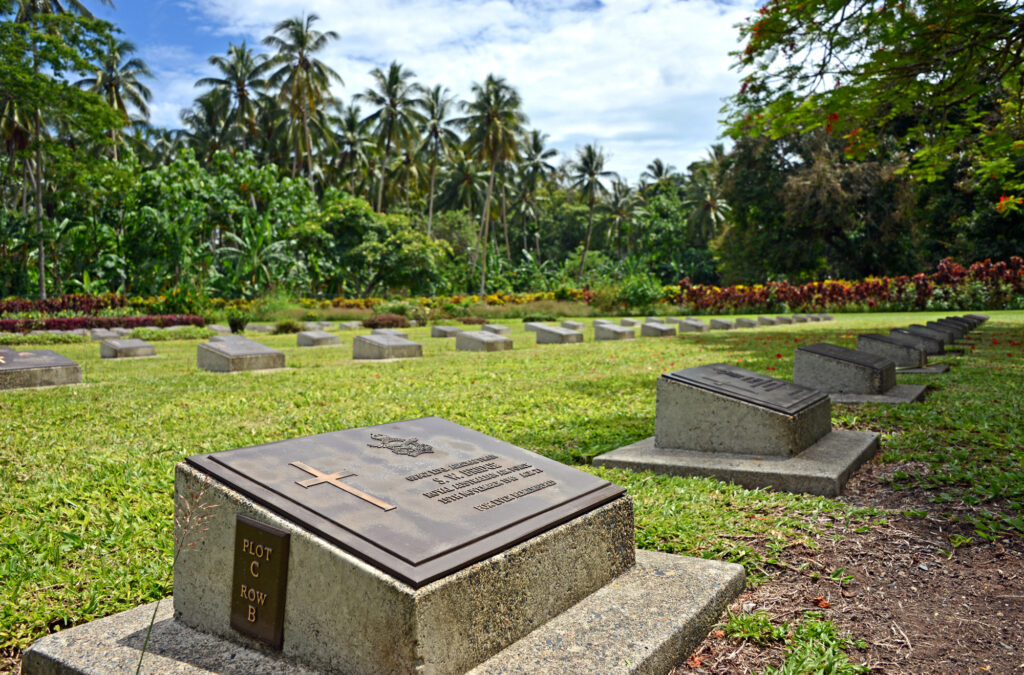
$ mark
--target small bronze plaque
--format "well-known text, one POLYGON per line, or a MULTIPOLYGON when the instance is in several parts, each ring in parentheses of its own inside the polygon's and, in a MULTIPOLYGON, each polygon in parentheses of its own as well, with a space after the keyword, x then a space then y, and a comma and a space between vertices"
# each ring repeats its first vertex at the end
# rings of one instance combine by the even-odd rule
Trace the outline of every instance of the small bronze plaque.
POLYGON ((690 368, 662 375, 664 378, 693 386, 789 415, 794 415, 827 397, 827 394, 790 382, 724 363, 720 363, 690 368))
POLYGON ((343 431, 187 458, 190 464, 309 531, 337 545, 400 580, 416 588, 490 556, 623 495, 623 487, 443 419, 425 418, 343 431))
POLYGON ((230 620, 231 627, 239 632, 252 637, 278 650, 282 648, 290 537, 289 533, 242 515, 237 515, 230 620))
POLYGON ((875 370, 880 370, 892 362, 889 359, 827 343, 817 343, 812 345, 800 346, 798 350, 858 365, 875 370))

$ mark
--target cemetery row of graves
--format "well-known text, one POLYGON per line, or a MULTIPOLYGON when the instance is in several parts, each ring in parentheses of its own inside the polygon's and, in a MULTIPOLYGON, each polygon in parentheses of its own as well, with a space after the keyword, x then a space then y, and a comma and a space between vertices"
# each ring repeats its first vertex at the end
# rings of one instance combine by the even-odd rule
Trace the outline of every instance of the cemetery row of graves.
MULTIPOLYGON (((323 323, 294 335, 273 335, 254 324, 244 337, 215 325, 209 340, 169 339, 152 345, 131 335, 93 334, 95 342, 0 350, 4 387, 48 385, 44 388, 9 389, 1 394, 4 462, 11 467, 0 514, 4 545, 1 646, 14 664, 28 644, 44 635, 171 595, 171 563, 179 552, 171 523, 174 465, 188 456, 421 417, 440 417, 623 486, 634 501, 637 548, 738 563, 745 568, 748 589, 771 583, 785 567, 783 551, 817 547, 822 539, 851 528, 885 530, 887 511, 834 499, 863 461, 916 467, 891 474, 886 490, 918 490, 950 524, 949 549, 1024 538, 1020 430, 1014 422, 1022 396, 1004 383, 1019 375, 1024 351, 1023 313, 991 312, 987 315, 946 313, 752 316, 726 319, 605 319, 557 324, 511 320, 477 327, 421 326, 399 331, 323 323), (770 474, 713 455, 747 445, 738 452, 778 454, 778 465, 808 463, 808 451, 849 455, 833 476, 805 466, 770 474), (703 400, 709 387, 727 390, 737 378, 758 395, 767 417, 750 421, 716 400, 703 400), (54 380, 18 380, 9 366, 39 358, 51 364, 54 380), (823 392, 813 396, 780 392, 775 378, 823 392), (699 410, 704 424, 686 426, 678 410, 699 410), (698 457, 666 468, 665 450, 698 457), (802 420, 791 430, 771 426, 787 415, 802 420)), ((856 626, 843 626, 842 663, 885 659, 872 645, 857 646, 856 626)), ((731 617, 721 625, 740 643, 737 624, 731 617)), ((786 642, 781 659, 800 650, 786 642)), ((812 620, 832 621, 826 609, 812 620)))

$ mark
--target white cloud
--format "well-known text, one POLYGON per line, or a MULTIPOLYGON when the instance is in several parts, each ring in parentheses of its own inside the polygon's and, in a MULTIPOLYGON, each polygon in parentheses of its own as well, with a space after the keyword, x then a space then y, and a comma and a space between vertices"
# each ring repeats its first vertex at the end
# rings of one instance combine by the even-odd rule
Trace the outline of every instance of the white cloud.
MULTIPOLYGON (((735 24, 755 10, 758 0, 736 0, 727 4, 710 0, 447 0, 248 0, 242 12, 235 0, 188 0, 190 12, 202 17, 207 30, 223 37, 223 47, 242 36, 255 46, 278 21, 307 12, 319 14, 318 30, 334 30, 342 36, 321 57, 344 77, 346 86, 338 93, 347 100, 370 84, 369 70, 396 60, 415 71, 423 84, 443 83, 459 96, 469 95, 471 85, 492 73, 503 76, 520 91, 532 126, 550 134, 551 145, 570 156, 578 145, 598 142, 611 158, 607 166, 634 182, 654 156, 681 168, 703 156, 720 131, 716 122, 723 99, 739 86, 728 52, 737 47, 735 24)), ((178 109, 191 104, 194 80, 208 72, 204 54, 190 67, 175 60, 173 70, 159 73, 161 85, 154 89, 156 123, 176 124, 178 109), (163 113, 174 108, 174 122, 166 122, 163 113)))

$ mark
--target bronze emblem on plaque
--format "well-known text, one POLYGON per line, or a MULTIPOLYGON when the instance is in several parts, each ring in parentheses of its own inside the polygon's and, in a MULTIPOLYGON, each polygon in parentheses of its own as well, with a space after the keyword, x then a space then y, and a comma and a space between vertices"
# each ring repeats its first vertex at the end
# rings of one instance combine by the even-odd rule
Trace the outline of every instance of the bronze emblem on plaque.
POLYGON ((265 524, 243 515, 237 515, 230 620, 232 628, 278 650, 282 648, 290 537, 290 533, 265 524))
POLYGON ((428 444, 419 442, 417 438, 412 438, 406 439, 380 434, 373 433, 369 436, 380 444, 379 445, 367 444, 368 447, 375 448, 386 449, 396 454, 414 457, 427 453, 433 453, 433 447, 428 444))

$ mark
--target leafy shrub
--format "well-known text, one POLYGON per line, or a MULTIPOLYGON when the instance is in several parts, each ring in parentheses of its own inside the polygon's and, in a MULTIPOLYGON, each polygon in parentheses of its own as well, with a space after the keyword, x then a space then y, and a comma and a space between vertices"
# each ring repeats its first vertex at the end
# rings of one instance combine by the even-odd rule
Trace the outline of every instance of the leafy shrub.
POLYGON ((626 307, 634 309, 639 313, 644 313, 664 298, 664 292, 659 280, 652 275, 638 273, 626 276, 620 284, 618 298, 626 307))
POLYGON ((300 322, 295 320, 288 319, 284 320, 276 321, 273 331, 274 334, 282 334, 297 333, 303 331, 306 327, 300 322))
POLYGON ((391 313, 384 313, 371 316, 363 321, 364 327, 371 328, 400 328, 409 326, 409 320, 403 316, 391 313))
POLYGON ((0 335, 0 345, 6 346, 19 345, 42 345, 59 344, 82 343, 90 341, 90 337, 82 335, 72 334, 36 334, 6 333, 0 335))
POLYGON ((534 314, 523 316, 523 322, 545 322, 556 321, 557 319, 556 315, 550 314, 534 313, 534 314))
POLYGON ((206 326, 203 317, 192 315, 158 315, 156 316, 116 316, 112 317, 96 316, 83 316, 28 319, 0 319, 0 332, 27 332, 31 330, 71 330, 97 328, 110 328, 121 327, 131 329, 144 326, 166 326, 183 325, 206 326))
POLYGON ((144 340, 148 342, 179 340, 204 340, 214 336, 217 333, 211 329, 194 326, 184 326, 169 330, 162 330, 151 328, 136 328, 130 333, 129 337, 144 340))
POLYGON ((457 320, 461 323, 469 325, 480 325, 488 323, 488 319, 481 317, 475 317, 472 316, 468 317, 459 317, 457 320))

